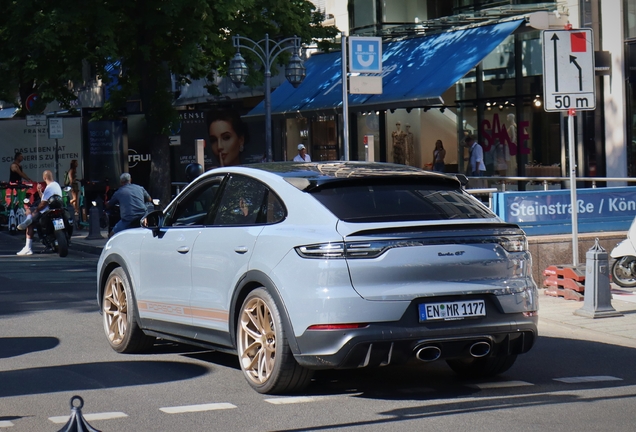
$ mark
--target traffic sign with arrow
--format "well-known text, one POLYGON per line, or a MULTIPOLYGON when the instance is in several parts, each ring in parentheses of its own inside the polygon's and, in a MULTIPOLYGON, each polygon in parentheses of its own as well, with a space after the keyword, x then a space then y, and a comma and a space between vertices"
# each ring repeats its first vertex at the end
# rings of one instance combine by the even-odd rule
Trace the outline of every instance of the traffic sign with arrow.
POLYGON ((591 29, 578 29, 576 30, 546 30, 542 32, 543 51, 544 107, 545 111, 566 111, 570 109, 581 110, 594 110, 596 106, 593 36, 591 29))

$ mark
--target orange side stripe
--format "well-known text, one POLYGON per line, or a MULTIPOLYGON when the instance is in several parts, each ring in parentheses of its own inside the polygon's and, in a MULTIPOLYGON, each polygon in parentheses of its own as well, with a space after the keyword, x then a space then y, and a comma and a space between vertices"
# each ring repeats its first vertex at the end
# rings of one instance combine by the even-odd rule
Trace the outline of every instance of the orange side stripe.
POLYGON ((166 303, 141 301, 138 304, 139 310, 154 313, 175 316, 179 316, 183 317, 192 316, 193 318, 207 320, 223 322, 229 322, 229 313, 226 311, 208 308, 193 308, 186 306, 177 305, 166 303))

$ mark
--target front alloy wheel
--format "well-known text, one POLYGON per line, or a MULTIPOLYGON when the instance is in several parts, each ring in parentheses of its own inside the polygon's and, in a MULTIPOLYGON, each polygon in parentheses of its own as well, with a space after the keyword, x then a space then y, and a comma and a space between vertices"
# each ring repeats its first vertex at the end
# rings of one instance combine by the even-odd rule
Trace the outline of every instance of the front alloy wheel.
POLYGON ((258 392, 271 394, 297 391, 303 388, 311 379, 312 372, 302 367, 295 361, 289 347, 279 311, 271 295, 263 288, 258 288, 249 294, 242 305, 237 327, 237 343, 240 365, 249 384, 258 392))
POLYGON ((112 348, 118 352, 127 353, 141 352, 153 345, 154 339, 145 335, 137 324, 135 306, 130 283, 126 274, 122 268, 116 268, 110 274, 104 287, 102 302, 102 310, 104 331, 112 348))

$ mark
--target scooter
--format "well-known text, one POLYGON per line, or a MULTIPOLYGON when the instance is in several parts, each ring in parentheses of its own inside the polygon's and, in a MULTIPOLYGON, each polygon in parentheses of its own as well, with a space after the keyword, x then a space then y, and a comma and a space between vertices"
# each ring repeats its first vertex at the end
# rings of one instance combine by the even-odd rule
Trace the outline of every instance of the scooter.
POLYGON ((615 261, 612 266, 611 271, 613 282, 622 287, 629 288, 636 287, 636 217, 628 230, 626 239, 622 241, 611 251, 610 255, 615 261))
POLYGON ((43 244, 56 252, 61 257, 66 257, 68 254, 68 248, 73 231, 73 226, 69 219, 69 211, 64 207, 62 197, 56 195, 49 199, 49 210, 42 215, 39 221, 40 229, 38 232, 42 234, 41 240, 43 244))

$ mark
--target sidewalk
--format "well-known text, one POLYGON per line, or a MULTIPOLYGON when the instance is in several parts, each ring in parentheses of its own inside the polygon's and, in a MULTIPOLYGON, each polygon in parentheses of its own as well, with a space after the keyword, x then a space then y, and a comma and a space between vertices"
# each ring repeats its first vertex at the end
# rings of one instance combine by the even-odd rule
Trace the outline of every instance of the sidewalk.
MULTIPOLYGON (((596 341, 602 343, 607 343, 636 348, 636 289, 633 291, 622 289, 615 284, 611 284, 612 299, 611 304, 616 311, 622 313, 622 316, 601 318, 595 319, 574 315, 574 311, 584 306, 584 301, 565 300, 561 297, 554 297, 546 295, 542 285, 543 278, 539 280, 535 279, 539 287, 539 333, 563 337, 596 341)), ((107 231, 102 230, 100 239, 87 239, 88 230, 75 230, 69 249, 99 255, 107 241, 107 231)), ((16 252, 24 241, 24 236, 12 236, 3 230, 0 234, 2 239, 9 238, 15 239, 16 252)))

